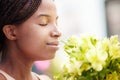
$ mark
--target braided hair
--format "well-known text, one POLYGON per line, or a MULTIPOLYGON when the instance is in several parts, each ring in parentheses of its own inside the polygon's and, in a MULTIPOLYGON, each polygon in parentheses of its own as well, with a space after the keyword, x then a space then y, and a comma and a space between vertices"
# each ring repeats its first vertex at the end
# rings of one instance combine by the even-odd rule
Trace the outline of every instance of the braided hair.
POLYGON ((41 2, 41 0, 0 0, 0 51, 1 53, 3 49, 5 44, 5 40, 6 38, 2 30, 2 28, 5 26, 3 25, 12 24, 20 24, 24 22, 26 20, 31 16, 32 16, 39 6, 41 2))

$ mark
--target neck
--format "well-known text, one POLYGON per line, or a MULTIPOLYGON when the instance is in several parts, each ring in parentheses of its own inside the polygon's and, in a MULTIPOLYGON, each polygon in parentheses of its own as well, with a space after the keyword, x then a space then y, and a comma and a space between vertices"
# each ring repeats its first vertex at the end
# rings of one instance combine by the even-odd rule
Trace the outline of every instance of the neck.
POLYGON ((17 80, 32 80, 31 69, 32 69, 33 61, 29 61, 29 60, 24 58, 24 59, 19 56, 19 57, 15 55, 11 54, 10 53, 9 57, 7 57, 5 61, 1 64, 0 63, 0 68, 10 75, 11 76, 17 80))

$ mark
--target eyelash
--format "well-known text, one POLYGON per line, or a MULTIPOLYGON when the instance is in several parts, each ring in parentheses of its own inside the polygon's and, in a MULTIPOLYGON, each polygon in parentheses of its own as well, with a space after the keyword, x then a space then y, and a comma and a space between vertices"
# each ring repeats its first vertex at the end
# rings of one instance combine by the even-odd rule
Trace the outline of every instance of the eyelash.
POLYGON ((47 26, 47 22, 46 24, 38 24, 41 26, 47 26))
MULTIPOLYGON (((47 26, 48 24, 48 22, 39 24, 41 26, 47 26)), ((58 25, 58 22, 56 20, 56 25, 58 25)))

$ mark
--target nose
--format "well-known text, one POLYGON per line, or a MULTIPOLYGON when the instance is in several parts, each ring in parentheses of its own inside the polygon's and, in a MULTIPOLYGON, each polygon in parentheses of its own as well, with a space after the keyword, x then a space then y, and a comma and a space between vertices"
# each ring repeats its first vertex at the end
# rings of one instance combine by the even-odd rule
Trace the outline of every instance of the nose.
POLYGON ((56 38, 60 37, 62 33, 58 30, 59 29, 55 27, 51 32, 51 37, 55 37, 56 38))

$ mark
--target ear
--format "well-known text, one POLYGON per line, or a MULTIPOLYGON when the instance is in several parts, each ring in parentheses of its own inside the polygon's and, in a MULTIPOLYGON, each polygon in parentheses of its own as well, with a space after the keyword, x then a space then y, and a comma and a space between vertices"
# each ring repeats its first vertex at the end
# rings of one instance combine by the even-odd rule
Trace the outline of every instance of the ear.
POLYGON ((3 32, 5 35, 7 39, 12 40, 16 40, 16 26, 14 25, 5 25, 3 28, 3 32))

